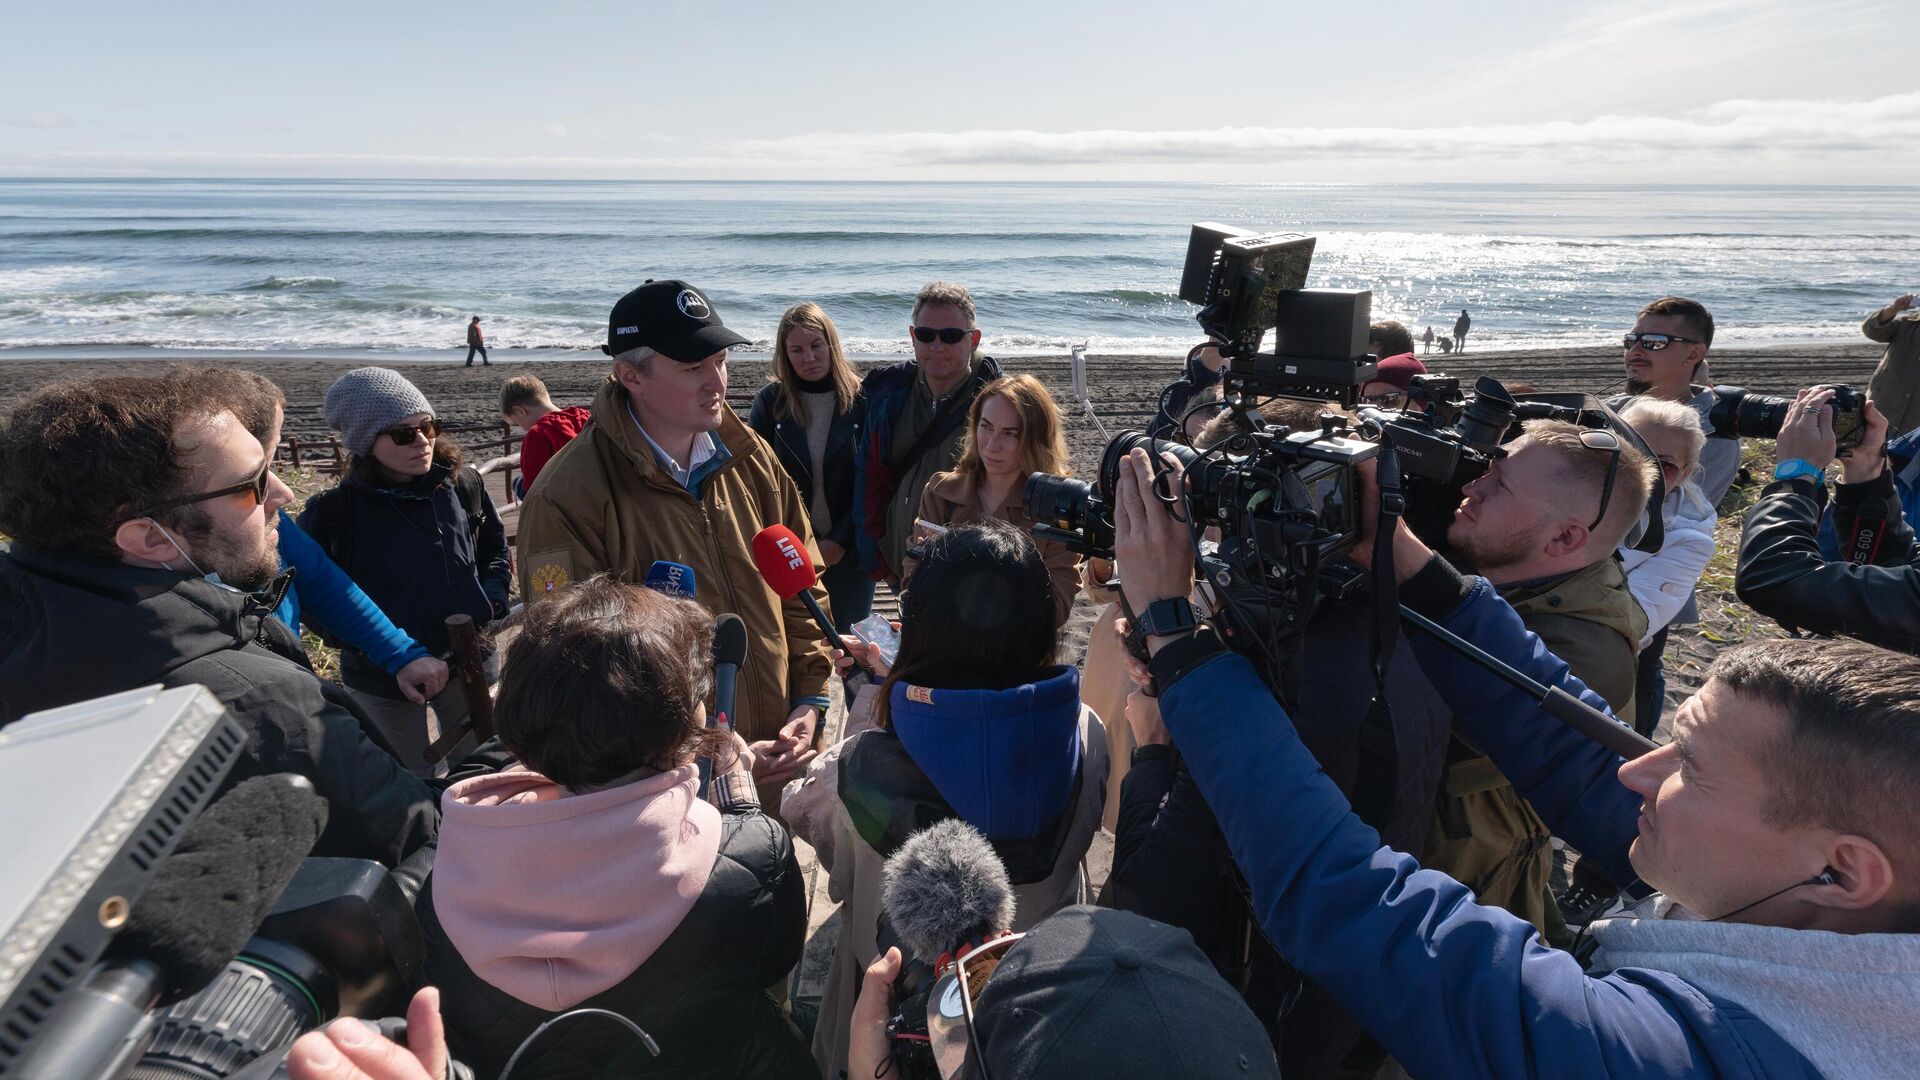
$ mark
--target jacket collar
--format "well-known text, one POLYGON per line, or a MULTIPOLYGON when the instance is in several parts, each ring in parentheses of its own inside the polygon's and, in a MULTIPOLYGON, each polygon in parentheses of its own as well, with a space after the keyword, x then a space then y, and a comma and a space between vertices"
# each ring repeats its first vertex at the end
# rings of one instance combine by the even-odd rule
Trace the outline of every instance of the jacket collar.
MULTIPOLYGON (((647 440, 629 417, 629 394, 622 384, 610 377, 596 396, 592 406, 593 423, 589 431, 593 437, 604 439, 623 456, 644 479, 659 486, 683 492, 687 491, 655 459, 647 440)), ((752 453, 757 436, 728 408, 723 408, 720 427, 712 434, 729 459, 702 478, 702 482, 735 467, 738 462, 752 453)))

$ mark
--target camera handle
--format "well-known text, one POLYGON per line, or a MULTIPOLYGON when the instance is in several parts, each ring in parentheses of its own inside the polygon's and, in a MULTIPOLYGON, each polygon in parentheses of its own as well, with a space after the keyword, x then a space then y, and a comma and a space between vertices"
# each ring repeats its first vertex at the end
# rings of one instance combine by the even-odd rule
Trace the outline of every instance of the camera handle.
POLYGON ((1657 744, 1558 687, 1547 687, 1440 625, 1404 605, 1399 605, 1402 617, 1433 636, 1451 650, 1532 697, 1551 716, 1627 760, 1633 760, 1658 748, 1657 744))

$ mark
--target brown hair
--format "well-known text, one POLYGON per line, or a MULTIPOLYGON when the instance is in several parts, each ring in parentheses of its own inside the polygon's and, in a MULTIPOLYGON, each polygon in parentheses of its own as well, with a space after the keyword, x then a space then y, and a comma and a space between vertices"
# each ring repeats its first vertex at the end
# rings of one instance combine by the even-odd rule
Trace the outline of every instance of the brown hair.
POLYGON ((725 735, 704 728, 700 711, 714 692, 711 652, 713 618, 700 604, 620 582, 606 574, 599 574, 528 606, 519 617, 520 632, 506 649, 495 709, 498 734, 504 746, 528 767, 574 791, 602 786, 645 766, 662 771, 676 767, 686 754, 709 754, 725 743, 725 735))
POLYGON ((1786 734, 1760 748, 1756 756, 1769 780, 1764 812, 1778 826, 1818 825, 1864 836, 1899 854, 1903 879, 1920 870, 1920 840, 1913 828, 1914 807, 1920 804, 1920 658, 1854 640, 1772 640, 1730 649, 1715 660, 1706 675, 1745 697, 1777 706, 1787 717, 1786 734))
POLYGON ((1403 324, 1392 320, 1386 320, 1372 324, 1369 330, 1369 343, 1379 345, 1374 354, 1381 358, 1413 352, 1414 348, 1412 335, 1403 324))
POLYGON ((264 445, 273 432, 274 424, 285 404, 284 392, 271 379, 250 370, 236 368, 175 365, 164 374, 164 379, 188 392, 196 392, 229 408, 252 435, 264 445))
POLYGON ((916 296, 913 311, 913 318, 916 325, 923 307, 930 305, 943 305, 957 307, 963 314, 970 329, 974 326, 976 318, 975 304, 968 290, 959 284, 936 281, 923 286, 916 296))
MULTIPOLYGON (((1330 411, 1344 416, 1346 412, 1333 403, 1286 398, 1273 398, 1261 403, 1256 410, 1258 415, 1268 423, 1287 427, 1293 431, 1315 431, 1321 428, 1320 414, 1330 411)), ((1224 411, 1214 415, 1194 438, 1193 444, 1196 449, 1205 450, 1218 444, 1242 429, 1234 413, 1224 411)))
POLYGON ((1038 379, 1030 375, 1020 374, 993 379, 981 388, 970 405, 962 452, 954 470, 977 478, 984 475, 984 465, 979 455, 976 434, 984 404, 990 398, 1002 399, 1020 416, 1019 467, 1022 474, 1040 472, 1069 476, 1069 460, 1060 413, 1050 393, 1038 379))
MULTIPOLYGON (((391 486, 393 483, 370 452, 365 455, 348 454, 348 473, 358 476, 363 482, 375 486, 391 486)), ((432 465, 457 472, 464 462, 464 454, 452 437, 444 432, 434 440, 432 465)))
MULTIPOLYGON (((143 515, 143 507, 193 491, 201 477, 187 468, 178 437, 183 430, 210 422, 224 407, 197 391, 201 386, 189 371, 179 377, 114 377, 58 382, 17 403, 0 433, 0 531, 31 547, 117 558, 114 532, 121 523, 143 515)), ((191 504, 151 516, 191 536, 205 530, 206 508, 191 504)))
MULTIPOLYGON (((1607 473, 1612 467, 1613 451, 1587 446, 1582 440, 1583 427, 1560 420, 1534 420, 1523 423, 1523 430, 1530 440, 1552 450, 1558 457, 1565 482, 1559 489, 1588 510, 1568 509, 1568 513, 1584 522, 1592 521, 1591 514, 1598 512, 1607 473)), ((1590 531, 1590 542, 1596 542, 1609 553, 1623 541, 1645 510, 1657 465, 1628 439, 1616 436, 1619 446, 1619 462, 1604 519, 1590 531)))
POLYGON ((860 382, 845 355, 840 336, 835 325, 818 304, 805 302, 787 308, 778 325, 772 353, 772 375, 781 388, 775 398, 775 414, 786 413, 804 424, 807 420, 804 403, 800 396, 799 380, 786 354, 788 340, 795 326, 811 329, 826 339, 829 355, 828 379, 833 383, 836 414, 844 412, 851 407, 860 389, 860 382))
POLYGON ((1641 309, 1637 316, 1675 316, 1681 318, 1687 331, 1707 347, 1711 345, 1715 330, 1713 317, 1703 305, 1697 301, 1682 297, 1668 296, 1654 300, 1641 309))
POLYGON ((505 380, 500 390, 499 411, 504 415, 514 407, 550 403, 549 392, 543 381, 534 375, 516 375, 505 380))

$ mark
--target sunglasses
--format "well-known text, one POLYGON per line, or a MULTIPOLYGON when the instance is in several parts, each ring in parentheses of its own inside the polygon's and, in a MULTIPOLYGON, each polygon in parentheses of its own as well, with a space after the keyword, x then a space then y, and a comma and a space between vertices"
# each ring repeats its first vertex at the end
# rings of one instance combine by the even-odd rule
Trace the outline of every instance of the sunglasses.
POLYGON ((251 478, 239 483, 209 491, 175 498, 151 505, 138 516, 146 516, 192 504, 247 493, 252 495, 252 508, 264 503, 269 482, 271 459, 263 460, 258 470, 251 478))
POLYGON ((1023 933, 1004 935, 960 955, 950 968, 937 979, 928 997, 927 1026, 932 1054, 940 1076, 947 1078, 958 1076, 970 1050, 981 1080, 991 1080, 975 1030, 975 1007, 986 983, 1008 951, 1027 935, 1023 933))
POLYGON ((915 326, 912 330, 913 335, 920 343, 933 343, 936 339, 942 343, 951 345, 956 344, 976 333, 972 328, 963 328, 949 327, 939 328, 915 326))
POLYGON ((1672 343, 1698 343, 1698 339, 1693 339, 1674 335, 1660 334, 1639 334, 1629 333, 1624 336, 1623 347, 1627 350, 1632 350, 1637 346, 1649 351, 1656 352, 1664 350, 1672 343))
POLYGON ((430 441, 438 437, 442 431, 442 426, 436 418, 431 418, 416 425, 401 424, 384 430, 380 433, 390 438, 395 445, 404 447, 413 444, 416 434, 430 441))
POLYGON ((1589 532, 1597 528, 1607 513, 1621 457, 1620 441, 1612 431, 1596 430, 1582 430, 1580 437, 1582 444, 1588 448, 1609 451, 1611 455, 1600 498, 1599 511, 1592 523, 1587 527, 1589 532))

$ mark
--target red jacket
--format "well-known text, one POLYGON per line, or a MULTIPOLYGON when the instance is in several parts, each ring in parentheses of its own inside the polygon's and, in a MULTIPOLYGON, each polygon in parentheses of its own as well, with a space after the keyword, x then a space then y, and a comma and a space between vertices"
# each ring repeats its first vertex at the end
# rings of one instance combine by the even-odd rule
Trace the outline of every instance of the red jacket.
POLYGON ((484 342, 483 334, 479 323, 470 323, 468 327, 467 339, 469 346, 482 346, 484 342))
POLYGON ((591 418, 591 410, 585 407, 574 406, 558 410, 538 419, 527 430, 521 447, 520 466, 523 477, 521 483, 523 491, 530 491, 540 471, 555 454, 583 430, 591 418))

